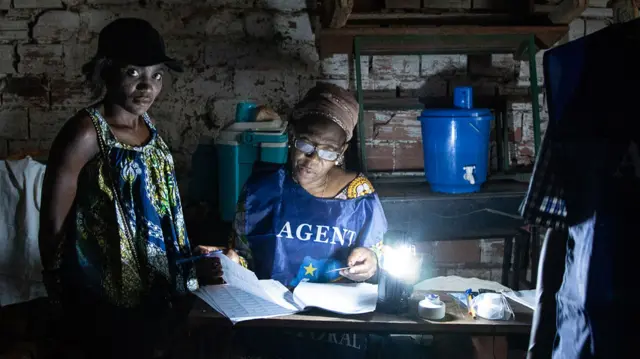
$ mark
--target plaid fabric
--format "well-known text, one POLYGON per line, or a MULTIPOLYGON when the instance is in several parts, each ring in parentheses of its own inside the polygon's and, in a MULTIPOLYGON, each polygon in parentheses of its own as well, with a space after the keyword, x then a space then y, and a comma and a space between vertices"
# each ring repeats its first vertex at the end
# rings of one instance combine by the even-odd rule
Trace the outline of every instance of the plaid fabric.
POLYGON ((520 213, 528 224, 560 230, 566 230, 569 223, 590 217, 596 209, 610 168, 618 160, 621 149, 628 140, 627 136, 635 134, 638 123, 634 106, 636 93, 632 91, 616 90, 637 84, 636 72, 628 70, 635 68, 637 63, 637 30, 640 26, 640 19, 621 25, 615 25, 547 51, 544 56, 544 72, 549 118, 548 127, 538 155, 528 192, 520 208, 520 213), (603 52, 604 48, 616 50, 603 52), (572 211, 568 215, 567 206, 572 211))
POLYGON ((565 205, 563 184, 558 176, 557 165, 557 161, 554 161, 554 153, 558 153, 560 147, 552 140, 553 126, 550 122, 541 145, 538 157, 535 164, 534 169, 527 194, 520 207, 520 212, 527 224, 540 226, 559 230, 566 229, 566 221, 567 211, 565 205))

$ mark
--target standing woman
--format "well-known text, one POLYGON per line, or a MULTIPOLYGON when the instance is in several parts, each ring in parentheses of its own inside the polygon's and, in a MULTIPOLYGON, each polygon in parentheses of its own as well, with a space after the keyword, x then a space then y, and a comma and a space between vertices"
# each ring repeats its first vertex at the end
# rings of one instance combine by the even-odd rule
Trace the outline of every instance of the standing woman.
POLYGON ((100 102, 79 112, 65 124, 58 134, 52 146, 43 185, 39 244, 44 271, 43 276, 50 300, 55 308, 61 303, 66 338, 73 340, 72 346, 80 346, 87 358, 139 358, 162 357, 162 345, 170 342, 174 325, 168 318, 176 317, 178 298, 198 287, 195 272, 190 266, 176 264, 177 259, 191 255, 185 227, 172 157, 147 112, 162 89, 164 75, 167 70, 182 71, 180 64, 166 56, 163 40, 155 29, 143 19, 123 18, 111 22, 100 32, 97 56, 85 67, 86 75, 103 86, 105 95, 100 102))
MULTIPOLYGON (((308 92, 295 109, 291 119, 291 149, 287 166, 257 167, 245 186, 239 202, 231 243, 227 255, 232 259, 253 270, 260 279, 274 278, 291 289, 301 282, 375 281, 378 268, 378 260, 387 223, 381 204, 370 182, 361 174, 345 171, 342 167, 343 159, 357 122, 359 106, 352 94, 336 85, 320 84, 308 92), (332 271, 346 266, 352 267, 348 270, 332 271)), ((288 357, 300 355, 308 359, 310 355, 345 357, 361 357, 366 349, 365 336, 346 333, 296 333, 296 338, 285 339, 288 345, 275 345, 286 352, 288 357)), ((268 340, 262 348, 266 350, 269 343, 280 343, 280 340, 268 340)))

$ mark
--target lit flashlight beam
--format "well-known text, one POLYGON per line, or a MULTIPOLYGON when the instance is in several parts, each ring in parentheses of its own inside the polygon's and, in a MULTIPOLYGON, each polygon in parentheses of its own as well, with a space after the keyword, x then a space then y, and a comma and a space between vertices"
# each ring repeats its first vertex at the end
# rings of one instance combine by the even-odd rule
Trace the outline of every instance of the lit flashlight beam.
POLYGON ((416 282, 420 269, 420 262, 416 256, 415 246, 409 246, 405 245, 398 248, 387 246, 383 247, 382 260, 382 268, 393 277, 408 282, 416 282))

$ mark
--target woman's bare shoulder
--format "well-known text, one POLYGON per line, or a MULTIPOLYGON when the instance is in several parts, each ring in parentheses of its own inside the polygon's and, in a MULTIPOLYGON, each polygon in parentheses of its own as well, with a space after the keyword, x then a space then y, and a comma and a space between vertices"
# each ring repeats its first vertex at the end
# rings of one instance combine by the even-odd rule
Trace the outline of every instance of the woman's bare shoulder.
POLYGON ((99 150, 97 138, 97 133, 90 115, 85 111, 80 111, 66 121, 56 136, 52 145, 50 155, 50 159, 65 162, 69 161, 85 163, 96 155, 99 150))

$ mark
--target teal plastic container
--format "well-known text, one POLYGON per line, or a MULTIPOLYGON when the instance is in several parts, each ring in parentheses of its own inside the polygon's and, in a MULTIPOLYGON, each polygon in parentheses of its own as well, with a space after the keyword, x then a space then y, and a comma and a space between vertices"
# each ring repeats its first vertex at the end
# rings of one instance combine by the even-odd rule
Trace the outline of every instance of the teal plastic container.
POLYGON ((218 156, 219 202, 221 216, 224 221, 230 221, 234 220, 239 195, 245 183, 250 176, 255 162, 257 161, 281 164, 286 163, 288 155, 288 137, 285 124, 275 128, 273 121, 264 123, 256 122, 251 124, 245 123, 236 123, 221 132, 216 141, 216 147, 218 156), (254 126, 248 130, 248 126, 254 126))
POLYGON ((255 102, 249 101, 244 101, 237 104, 236 109, 236 115, 235 122, 251 122, 255 118, 257 105, 255 102))

